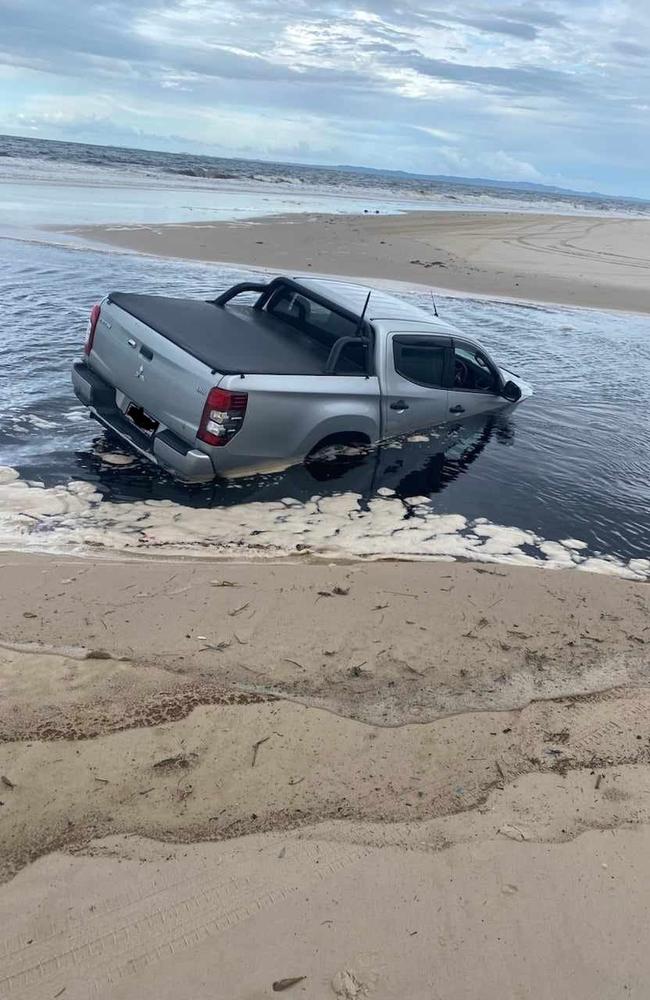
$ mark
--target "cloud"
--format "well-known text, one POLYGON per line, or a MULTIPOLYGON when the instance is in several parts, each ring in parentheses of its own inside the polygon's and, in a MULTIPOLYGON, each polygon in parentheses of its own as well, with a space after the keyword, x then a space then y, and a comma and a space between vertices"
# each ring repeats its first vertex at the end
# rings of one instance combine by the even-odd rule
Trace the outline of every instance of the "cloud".
POLYGON ((463 22, 482 31, 499 34, 510 35, 518 38, 532 40, 538 37, 539 31, 536 25, 529 22, 517 20, 511 20, 500 17, 480 17, 467 19, 463 22))
POLYGON ((510 14, 495 12, 491 14, 454 13, 453 9, 445 11, 432 9, 426 14, 420 14, 423 19, 427 17, 440 24, 458 25, 473 29, 490 34, 499 34, 508 35, 522 39, 533 40, 539 35, 540 27, 534 20, 516 13, 510 14))
POLYGON ((414 128, 420 132, 446 142, 456 142, 459 138, 458 134, 429 126, 419 125, 415 125, 414 128))
MULTIPOLYGON (((518 5, 495 9, 495 13, 502 17, 533 25, 542 28, 551 27, 556 28, 565 26, 566 19, 560 10, 552 9, 526 0, 518 5)), ((571 11, 571 3, 564 3, 556 6, 563 7, 566 14, 571 11)))
POLYGON ((430 58, 415 50, 405 53, 400 53, 396 60, 400 66, 412 69, 423 75, 443 80, 481 87, 498 89, 517 94, 538 94, 549 93, 556 94, 580 87, 579 81, 571 75, 561 71, 534 66, 517 66, 511 67, 469 64, 464 62, 430 58))
POLYGON ((642 58, 647 58, 650 54, 650 45, 645 44, 641 44, 637 42, 628 40, 615 40, 612 44, 613 49, 624 56, 630 56, 642 58))

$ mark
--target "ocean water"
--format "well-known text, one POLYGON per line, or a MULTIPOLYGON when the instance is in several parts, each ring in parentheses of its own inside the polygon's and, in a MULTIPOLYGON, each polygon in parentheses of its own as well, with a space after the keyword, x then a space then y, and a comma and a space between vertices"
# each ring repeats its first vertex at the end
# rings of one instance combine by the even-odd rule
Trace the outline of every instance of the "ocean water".
POLYGON ((341 213, 392 213, 416 210, 538 211, 646 216, 650 213, 650 203, 636 200, 490 187, 470 182, 457 183, 348 168, 319 167, 116 148, 0 135, 0 227, 102 223, 156 222, 246 218, 297 211, 341 213))
MULTIPOLYGON (((535 395, 506 416, 453 425, 387 443, 367 454, 206 487, 184 488, 146 463, 124 456, 77 403, 70 385, 69 366, 80 354, 89 309, 106 291, 118 288, 207 298, 253 272, 220 266, 158 260, 129 254, 0 239, 0 465, 16 471, 0 474, 0 545, 213 553, 285 554, 299 550, 367 556, 467 557, 582 567, 650 576, 650 317, 439 296, 439 313, 482 340, 495 357, 534 385, 535 395)), ((430 293, 413 289, 402 294, 430 308, 430 293)))

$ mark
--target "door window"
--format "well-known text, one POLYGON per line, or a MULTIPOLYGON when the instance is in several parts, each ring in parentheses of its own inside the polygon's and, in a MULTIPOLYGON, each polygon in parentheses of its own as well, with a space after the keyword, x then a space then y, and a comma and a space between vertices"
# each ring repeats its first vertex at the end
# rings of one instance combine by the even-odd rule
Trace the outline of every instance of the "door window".
POLYGON ((499 378, 493 366, 482 352, 476 348, 456 343, 454 347, 454 358, 453 389, 487 393, 499 393, 499 378))
POLYGON ((393 338, 393 346, 394 366, 399 375, 413 383, 427 387, 436 388, 445 388, 446 347, 438 341, 425 337, 408 337, 401 336, 393 338))

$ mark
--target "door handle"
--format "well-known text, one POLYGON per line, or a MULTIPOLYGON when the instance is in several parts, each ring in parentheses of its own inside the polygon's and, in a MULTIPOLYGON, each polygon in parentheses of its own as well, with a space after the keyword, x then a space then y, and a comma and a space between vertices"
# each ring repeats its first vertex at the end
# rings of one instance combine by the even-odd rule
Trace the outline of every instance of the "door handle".
POLYGON ((402 399, 390 404, 390 409, 395 410, 399 412, 403 412, 409 408, 409 405, 402 399))
POLYGON ((465 409, 459 404, 451 408, 450 408, 449 412, 453 414, 457 414, 464 413, 465 409))
POLYGON ((127 341, 128 346, 132 348, 136 348, 136 342, 133 338, 129 338, 127 341))

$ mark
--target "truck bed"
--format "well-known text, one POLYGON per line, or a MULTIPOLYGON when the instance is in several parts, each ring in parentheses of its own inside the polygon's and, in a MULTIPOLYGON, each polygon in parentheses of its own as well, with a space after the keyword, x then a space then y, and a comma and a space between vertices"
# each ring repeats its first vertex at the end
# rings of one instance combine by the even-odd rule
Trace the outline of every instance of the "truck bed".
POLYGON ((215 371, 224 374, 322 375, 329 355, 329 347, 289 327, 269 313, 246 306, 231 304, 220 306, 213 303, 192 299, 119 292, 111 292, 108 298, 111 302, 163 336, 215 371))

